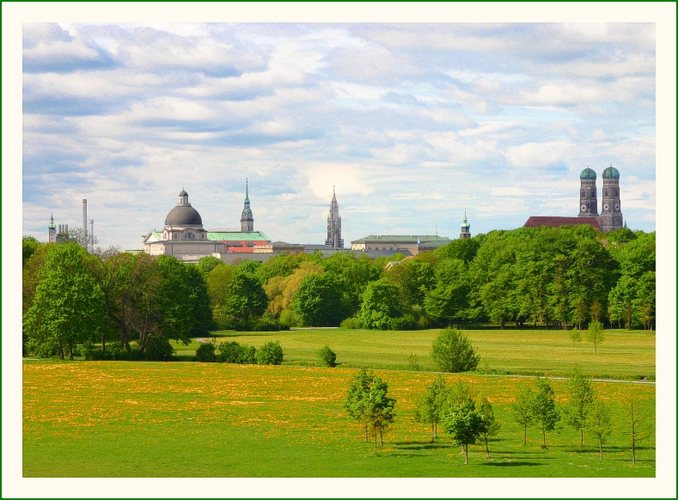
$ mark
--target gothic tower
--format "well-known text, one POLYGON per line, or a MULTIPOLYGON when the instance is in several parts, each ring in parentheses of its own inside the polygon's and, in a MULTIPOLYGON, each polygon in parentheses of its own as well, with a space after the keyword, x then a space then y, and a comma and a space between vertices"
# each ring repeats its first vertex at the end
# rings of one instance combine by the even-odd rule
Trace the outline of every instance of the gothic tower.
POLYGON ((621 212, 621 208, 619 188, 619 181, 620 175, 618 170, 611 166, 605 169, 602 175, 603 179, 603 187, 602 210, 599 219, 600 225, 603 231, 606 232, 622 228, 623 226, 623 217, 621 212))
POLYGON ((580 174, 581 185, 580 194, 580 210, 579 215, 580 217, 589 216, 598 216, 597 202, 596 173, 591 168, 587 167, 580 174))
POLYGON ((330 212, 327 221, 327 238, 325 244, 325 246, 336 249, 344 247, 344 242, 341 238, 341 218, 339 215, 338 205, 333 185, 333 196, 331 202, 330 212))
POLYGON ((246 177, 246 195, 244 203, 244 207, 242 213, 240 223, 241 221, 241 232, 254 232, 254 222, 253 215, 252 211, 250 207, 250 202, 248 194, 248 180, 246 177))
POLYGON ((459 238, 464 239, 471 238, 470 227, 470 225, 467 220, 467 215, 465 210, 464 219, 460 227, 460 234, 459 238))
POLYGON ((51 214, 49 226, 48 224, 48 242, 51 243, 55 243, 57 235, 56 226, 53 219, 53 214, 51 214))

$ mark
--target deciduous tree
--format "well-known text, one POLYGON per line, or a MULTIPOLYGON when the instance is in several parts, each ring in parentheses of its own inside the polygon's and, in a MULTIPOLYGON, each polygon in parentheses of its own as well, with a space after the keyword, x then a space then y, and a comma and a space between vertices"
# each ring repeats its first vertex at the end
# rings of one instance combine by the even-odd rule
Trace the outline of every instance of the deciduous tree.
POLYGON ((569 394, 569 400, 564 409, 565 422, 580 432, 580 446, 584 447, 584 431, 587 425, 589 412, 594 400, 594 392, 592 387, 590 378, 584 375, 581 371, 579 367, 577 367, 568 381, 567 386, 569 394))
POLYGON ((546 433, 554 430, 556 425, 560 418, 560 414, 555 402, 555 394, 548 380, 543 378, 538 378, 536 384, 537 390, 532 399, 532 411, 536 422, 539 426, 543 435, 543 448, 547 448, 546 433))
POLYGON ((415 412, 415 418, 417 422, 431 425, 432 442, 434 442, 438 433, 438 428, 443 410, 450 395, 450 392, 446 384, 444 377, 440 374, 431 384, 427 386, 426 390, 418 402, 415 412))
POLYGON ((474 370, 478 366, 480 359, 468 338, 457 329, 447 328, 434 340, 432 348, 432 357, 440 369, 447 372, 461 372, 474 370))

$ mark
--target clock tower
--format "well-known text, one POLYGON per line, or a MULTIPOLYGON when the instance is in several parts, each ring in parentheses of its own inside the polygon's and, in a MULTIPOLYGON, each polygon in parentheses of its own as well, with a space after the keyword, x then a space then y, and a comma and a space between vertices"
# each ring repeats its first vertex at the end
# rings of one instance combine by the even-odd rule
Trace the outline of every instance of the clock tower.
POLYGON ((598 216, 597 203, 596 174, 591 168, 587 167, 581 172, 580 177, 581 184, 580 191, 580 208, 579 217, 598 216))
POLYGON ((621 210, 619 183, 620 175, 618 170, 610 165, 609 167, 604 170, 602 175, 603 179, 603 186, 602 209, 599 221, 603 232, 608 232, 623 227, 623 218, 621 210))

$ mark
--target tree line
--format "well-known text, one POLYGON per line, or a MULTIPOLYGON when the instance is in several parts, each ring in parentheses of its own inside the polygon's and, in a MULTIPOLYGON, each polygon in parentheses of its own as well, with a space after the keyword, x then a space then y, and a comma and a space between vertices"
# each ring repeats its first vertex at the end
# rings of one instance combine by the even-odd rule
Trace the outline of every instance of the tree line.
POLYGON ((458 240, 436 250, 404 259, 402 255, 375 259, 342 251, 324 259, 320 254, 277 255, 264 262, 245 260, 236 265, 226 264, 216 257, 203 257, 196 265, 183 263, 170 256, 151 257, 145 254, 105 252, 90 254, 75 243, 41 244, 31 238, 23 238, 23 304, 25 345, 32 353, 71 356, 76 345, 113 342, 126 351, 133 345, 143 354, 166 350, 167 339, 186 341, 191 337, 207 335, 210 329, 271 330, 300 326, 338 326, 372 329, 417 329, 490 322, 500 325, 584 328, 592 321, 617 327, 653 329, 655 312, 655 233, 634 232, 624 229, 601 235, 585 225, 561 228, 524 228, 492 232, 458 240))

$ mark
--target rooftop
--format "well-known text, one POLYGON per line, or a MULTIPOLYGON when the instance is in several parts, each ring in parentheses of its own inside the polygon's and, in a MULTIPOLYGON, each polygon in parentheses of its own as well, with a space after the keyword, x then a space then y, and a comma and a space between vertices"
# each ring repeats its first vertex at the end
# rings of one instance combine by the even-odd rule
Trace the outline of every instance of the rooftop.
POLYGON ((569 217, 547 216, 530 216, 523 227, 539 227, 543 226, 554 227, 558 227, 572 225, 588 225, 598 231, 602 231, 598 218, 594 216, 588 217, 569 217))
POLYGON ((416 244, 418 240, 421 243, 436 241, 444 241, 449 242, 450 240, 448 237, 436 235, 371 235, 357 240, 351 241, 352 244, 361 243, 397 243, 416 244))

